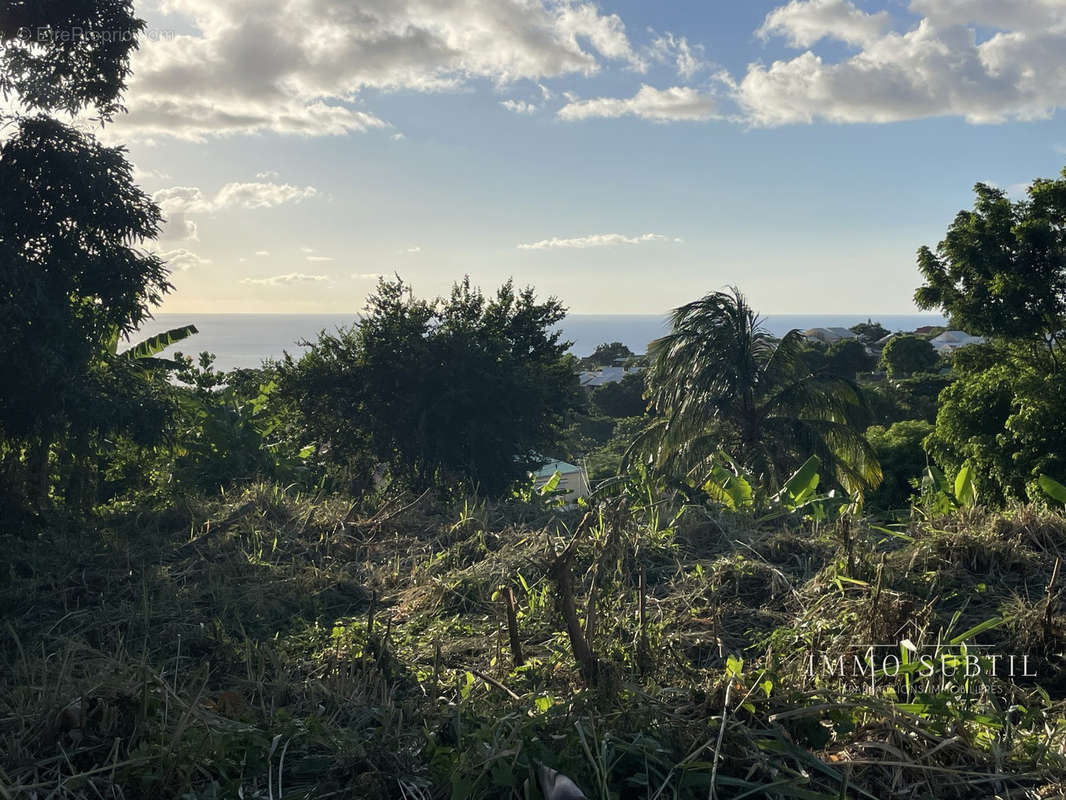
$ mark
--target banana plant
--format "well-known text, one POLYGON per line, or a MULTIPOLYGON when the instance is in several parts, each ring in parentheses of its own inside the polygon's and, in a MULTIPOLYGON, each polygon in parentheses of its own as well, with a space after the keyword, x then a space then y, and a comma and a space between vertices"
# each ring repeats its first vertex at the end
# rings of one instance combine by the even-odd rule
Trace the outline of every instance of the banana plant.
POLYGON ((921 485, 923 500, 934 513, 947 514, 960 508, 973 508, 977 505, 978 494, 975 481, 975 472, 971 463, 966 461, 957 474, 953 483, 949 482, 943 471, 934 465, 927 466, 921 485))
POLYGON ((136 362, 139 366, 172 369, 179 367, 179 362, 169 359, 157 358, 158 354, 167 348, 198 333, 198 329, 192 324, 171 329, 146 339, 121 352, 118 351, 120 333, 117 327, 112 329, 106 347, 109 355, 131 362, 136 362))
POLYGON ((1038 480, 1040 486, 1047 496, 1060 503, 1066 504, 1066 486, 1054 479, 1042 473, 1038 480))

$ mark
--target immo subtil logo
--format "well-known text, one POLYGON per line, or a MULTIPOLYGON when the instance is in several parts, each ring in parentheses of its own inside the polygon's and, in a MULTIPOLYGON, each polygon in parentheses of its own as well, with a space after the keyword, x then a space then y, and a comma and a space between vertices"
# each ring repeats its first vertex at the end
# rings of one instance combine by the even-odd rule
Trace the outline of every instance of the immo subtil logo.
POLYGON ((1000 652, 989 646, 952 644, 915 645, 908 639, 895 644, 856 644, 846 652, 831 655, 812 652, 806 655, 805 671, 808 678, 868 685, 874 691, 880 686, 902 683, 935 686, 940 690, 958 688, 981 678, 1028 679, 1037 677, 1037 671, 1027 654, 1000 652))

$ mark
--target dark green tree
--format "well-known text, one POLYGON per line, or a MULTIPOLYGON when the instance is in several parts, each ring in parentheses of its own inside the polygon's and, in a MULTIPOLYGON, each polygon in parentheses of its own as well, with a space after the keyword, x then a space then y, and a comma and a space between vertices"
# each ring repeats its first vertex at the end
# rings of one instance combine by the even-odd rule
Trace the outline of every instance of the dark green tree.
POLYGON ((672 312, 673 332, 651 344, 648 389, 651 403, 660 418, 651 426, 641 445, 657 466, 673 473, 699 472, 706 459, 722 448, 773 487, 811 455, 818 455, 831 473, 848 492, 863 492, 879 484, 881 473, 873 451, 861 432, 865 428, 866 408, 855 384, 829 373, 811 373, 802 358, 803 335, 793 330, 780 340, 772 336, 736 289, 707 295, 672 312))
POLYGON ((926 283, 915 291, 916 303, 923 309, 941 308, 951 319, 952 325, 976 335, 1024 341, 1044 341, 1052 351, 1066 325, 1066 170, 1058 180, 1039 179, 1030 186, 1026 200, 1012 202, 1003 190, 980 183, 975 186, 976 200, 972 211, 960 211, 935 251, 923 246, 918 253, 918 265, 926 283))
POLYGON ((604 343, 597 346, 592 354, 581 360, 582 366, 590 369, 607 366, 615 366, 619 361, 635 357, 634 353, 624 344, 620 342, 604 343))
POLYGON ((883 349, 880 364, 891 378, 905 378, 917 373, 929 372, 937 365, 939 358, 934 347, 928 340, 912 335, 905 335, 892 338, 883 349))
MULTIPOLYGON (((72 457, 85 467, 93 444, 127 416, 106 393, 120 388, 132 410, 160 420, 159 408, 147 399, 160 396, 141 366, 116 363, 117 337, 134 329, 169 288, 164 263, 138 247, 158 233, 160 210, 133 184, 131 168, 120 148, 103 147, 92 137, 46 116, 8 116, 0 120, 10 131, 0 147, 0 315, 6 330, 0 345, 0 369, 6 377, 0 388, 0 452, 6 484, 38 503, 49 493, 50 472, 62 472, 62 461, 72 457), (143 376, 144 393, 134 392, 133 376, 143 376), (53 448, 65 436, 65 447, 53 448)), ((132 3, 115 0, 58 0, 49 3, 13 2, 0 7, 0 93, 14 96, 21 109, 32 111, 94 112, 106 120, 118 109, 130 55, 143 24, 132 16, 132 3)))
POLYGON ((888 335, 890 331, 877 322, 868 319, 866 323, 860 323, 851 327, 850 330, 854 333, 861 339, 863 343, 871 344, 883 338, 888 335))
POLYGON ((414 487, 450 486, 463 481, 493 495, 503 491, 556 447, 568 414, 583 404, 573 361, 556 327, 566 313, 557 299, 538 302, 531 288, 517 292, 509 281, 490 299, 465 280, 457 284, 448 298, 429 301, 415 298, 407 285, 398 279, 381 281, 360 322, 335 334, 323 332, 300 361, 288 358, 279 366, 283 391, 296 402, 319 445, 339 463, 369 455, 374 461, 388 466, 393 476, 414 487))
POLYGON ((1000 346, 998 356, 992 363, 983 356, 954 365, 959 378, 941 393, 935 432, 929 441, 929 451, 949 475, 955 473, 968 461, 973 465, 982 502, 993 504, 1041 496, 1034 487, 1039 475, 1066 476, 1066 374, 1052 368, 1050 355, 1035 360, 1027 346, 1000 346))
POLYGON ((644 398, 644 376, 642 372, 631 372, 623 377, 621 381, 609 383, 594 388, 591 393, 591 401, 595 409, 606 416, 614 418, 623 418, 643 415, 646 405, 644 398))
POLYGON ((861 342, 854 339, 848 339, 835 342, 829 346, 826 352, 826 368, 830 373, 854 382, 858 373, 871 371, 876 364, 876 359, 867 352, 866 348, 861 342))
POLYGON ((866 435, 875 452, 883 471, 883 483, 869 496, 868 505, 872 508, 886 510, 907 508, 914 491, 911 481, 919 481, 929 461, 922 442, 933 433, 934 426, 925 420, 906 420, 895 423, 888 427, 872 426, 867 430, 866 435))
POLYGON ((129 61, 145 22, 134 16, 131 0, 9 0, 0 5, 0 94, 17 96, 26 106, 47 112, 75 113, 91 107, 106 120, 121 109, 120 100, 129 72, 129 61))

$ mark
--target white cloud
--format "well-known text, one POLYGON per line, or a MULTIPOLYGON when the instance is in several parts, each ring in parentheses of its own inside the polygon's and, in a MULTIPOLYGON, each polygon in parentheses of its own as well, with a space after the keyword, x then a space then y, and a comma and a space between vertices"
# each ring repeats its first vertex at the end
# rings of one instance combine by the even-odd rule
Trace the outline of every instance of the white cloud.
POLYGON ((418 245, 414 246, 403 249, 397 251, 397 255, 413 254, 417 254, 422 251, 422 247, 418 245))
POLYGON ((311 186, 298 186, 265 182, 235 183, 224 184, 213 197, 208 197, 197 187, 176 186, 161 190, 154 195, 155 201, 167 216, 177 213, 209 213, 232 208, 255 209, 269 208, 287 203, 297 203, 317 195, 317 190, 311 186))
POLYGON ((304 259, 309 262, 331 262, 335 260, 333 257, 313 255, 309 255, 304 259))
POLYGON ((198 227, 195 221, 189 218, 189 214, 210 213, 232 208, 255 209, 269 208, 287 203, 296 203, 315 196, 318 191, 312 186, 299 187, 287 184, 263 183, 228 183, 221 187, 213 197, 207 197, 199 187, 173 186, 156 192, 153 198, 163 212, 166 222, 160 237, 161 241, 177 242, 198 240, 198 227))
POLYGON ((649 46, 648 50, 652 59, 660 63, 673 63, 679 76, 687 80, 710 65, 704 58, 704 49, 702 45, 691 45, 685 36, 677 37, 668 32, 663 35, 656 37, 649 46))
POLYGON ((256 251, 254 255, 262 257, 267 257, 271 255, 270 251, 262 250, 258 251, 256 251))
POLYGON ((508 99, 500 102, 503 107, 515 113, 529 115, 536 113, 539 109, 539 107, 531 103, 523 101, 517 101, 508 99))
POLYGON ((150 180, 167 180, 171 176, 159 170, 143 169, 136 165, 133 165, 133 178, 135 182, 140 183, 150 180))
POLYGON ((260 182, 251 183, 229 183, 221 188, 215 198, 215 208, 238 207, 248 209, 268 208, 288 203, 297 203, 315 196, 318 192, 314 187, 260 182))
POLYGON ((247 278, 241 280, 241 284, 267 286, 274 287, 302 283, 329 282, 330 278, 325 275, 314 275, 294 272, 292 273, 259 279, 247 278))
POLYGON ((212 263, 210 259, 205 259, 190 251, 184 248, 180 248, 164 252, 158 252, 157 255, 166 262, 168 267, 174 271, 187 271, 193 268, 212 263))
POLYGON ((212 136, 265 132, 318 136, 345 134, 389 127, 387 122, 357 107, 363 89, 446 91, 481 78, 500 83, 597 72, 605 62, 621 63, 638 70, 646 66, 629 41, 620 16, 601 12, 593 3, 574 0, 368 0, 355 3, 344 0, 160 0, 160 10, 181 20, 194 32, 156 41, 143 41, 134 59, 127 101, 130 113, 116 123, 122 137, 175 137, 197 140, 212 136))
POLYGON ((517 245, 518 249, 525 250, 537 250, 567 248, 575 248, 580 249, 596 247, 624 245, 633 245, 652 242, 665 242, 672 241, 676 243, 681 243, 681 239, 672 239, 660 234, 648 233, 633 237, 628 237, 621 234, 598 234, 574 238, 555 238, 517 245))
POLYGON ((273 170, 269 170, 265 171, 262 171, 256 174, 256 178, 260 180, 273 180, 279 178, 280 176, 278 172, 273 170))
POLYGON ((765 40, 774 35, 784 36, 791 46, 807 48, 824 38, 833 38, 847 43, 860 45, 874 42, 888 32, 891 25, 891 19, 886 11, 870 14, 858 9, 851 0, 792 0, 788 4, 769 12, 757 34, 765 40))
POLYGON ((353 273, 351 276, 352 279, 357 280, 375 280, 380 279, 384 275, 381 273, 353 273))
POLYGON ((888 29, 887 17, 866 14, 844 0, 795 0, 769 14, 760 32, 783 36, 796 46, 811 46, 826 37, 842 39, 862 48, 855 55, 830 63, 811 50, 771 65, 753 64, 736 87, 735 97, 750 124, 762 126, 809 122, 819 118, 839 123, 880 123, 939 116, 959 116, 974 124, 1046 118, 1066 104, 1066 2, 1056 0, 912 0, 909 10, 923 16, 915 28, 902 32, 888 29))
POLYGON ((587 100, 573 100, 558 111, 558 116, 565 120, 580 120, 592 118, 616 118, 629 115, 657 122, 693 121, 705 121, 715 116, 716 108, 714 101, 710 96, 701 94, 695 89, 687 87, 674 87, 662 90, 643 84, 633 98, 599 98, 587 100))

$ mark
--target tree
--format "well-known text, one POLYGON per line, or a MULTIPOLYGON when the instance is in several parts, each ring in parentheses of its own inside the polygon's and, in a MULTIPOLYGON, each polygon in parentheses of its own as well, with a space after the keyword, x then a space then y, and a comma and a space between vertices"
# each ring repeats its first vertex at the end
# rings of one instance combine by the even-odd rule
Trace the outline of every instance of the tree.
POLYGON ((614 418, 622 418, 644 415, 646 404, 644 398, 644 375, 640 372, 631 372, 623 377, 621 381, 608 383, 593 389, 591 393, 591 401, 594 407, 604 415, 614 418))
POLYGON ((890 377, 895 378, 907 377, 916 373, 928 372, 940 361, 936 350, 928 340, 912 335, 895 336, 884 347, 880 363, 890 377))
POLYGON ((1040 474, 1066 476, 1066 373, 1052 369, 1049 353, 1036 361, 1027 347, 1019 345, 1002 345, 995 361, 987 359, 987 352, 970 361, 954 364, 958 379, 941 393, 935 431, 929 442, 929 451, 948 474, 956 473, 967 461, 973 466, 980 497, 992 504, 1041 496, 1039 490, 1032 491, 1040 474))
POLYGON ((566 313, 556 298, 539 303, 532 288, 517 292, 509 281, 489 300, 466 279, 455 285, 449 298, 428 301, 415 298, 406 284, 399 279, 380 281, 360 322, 335 334, 323 332, 299 362, 288 356, 279 368, 283 392, 294 400, 319 444, 338 464, 365 454, 388 466, 393 476, 414 487, 449 486, 464 480, 490 494, 498 494, 537 465, 558 444, 566 417, 582 400, 572 358, 556 327, 566 313))
POLYGON ((884 327, 878 322, 874 322, 868 319, 866 323, 860 323, 851 327, 850 330, 854 333, 861 339, 863 343, 870 344, 878 341, 888 335, 890 331, 884 327))
POLYGON ((604 343, 597 346, 592 354, 582 360, 582 365, 588 368, 592 368, 616 365, 618 361, 635 357, 634 353, 624 344, 620 342, 604 343))
POLYGON ((915 291, 916 303, 923 309, 941 308, 952 320, 952 325, 977 335, 1024 341, 1043 341, 1052 351, 1066 325, 1066 169, 1059 180, 1037 179, 1030 187, 1025 201, 1011 202, 1003 190, 980 183, 975 186, 976 200, 972 211, 960 211, 935 251, 923 246, 918 253, 918 265, 926 283, 915 291))
POLYGON ((0 94, 18 96, 25 105, 42 111, 76 113, 87 107, 94 107, 101 118, 108 119, 121 108, 119 100, 129 73, 129 60, 145 23, 133 15, 133 3, 128 0, 13 0, 4 4, 0 14, 0 94))
POLYGON ((934 426, 923 420, 905 420, 893 424, 889 427, 872 426, 865 433, 875 452, 883 472, 883 482, 869 498, 869 505, 874 508, 887 510, 907 507, 914 492, 910 481, 920 479, 929 461, 922 442, 933 433, 934 426))
MULTIPOLYGON (((50 462, 70 457, 86 463, 93 442, 135 411, 159 421, 161 409, 143 398, 158 396, 158 388, 140 367, 116 363, 114 343, 121 334, 131 332, 170 287, 163 262, 138 247, 159 232, 160 210, 133 184, 132 171, 121 148, 103 147, 93 137, 45 116, 0 116, 12 133, 0 146, 0 313, 6 334, 0 344, 0 450, 7 482, 39 504, 48 493, 50 462), (62 453, 52 447, 62 436, 70 436, 62 453), (129 407, 117 408, 124 396, 129 407)), ((0 13, 0 91, 30 110, 75 112, 93 109, 105 121, 118 109, 130 56, 143 23, 132 17, 132 3, 115 0, 57 0, 49 3, 9 2, 0 13)))
POLYGON ((865 346, 856 339, 846 339, 835 342, 829 346, 826 352, 827 361, 826 369, 833 374, 854 382, 859 372, 868 372, 876 365, 876 359, 868 353, 865 346))
POLYGON ((882 476, 872 449, 862 434, 866 409, 857 386, 835 375, 811 372, 802 360, 803 335, 794 330, 778 341, 766 330, 737 289, 710 294, 672 312, 673 332, 651 344, 648 390, 651 403, 661 418, 650 427, 642 446, 657 466, 672 472, 690 473, 695 477, 719 448, 726 451, 774 488, 811 455, 817 455, 848 492, 862 492, 876 486, 882 476))

